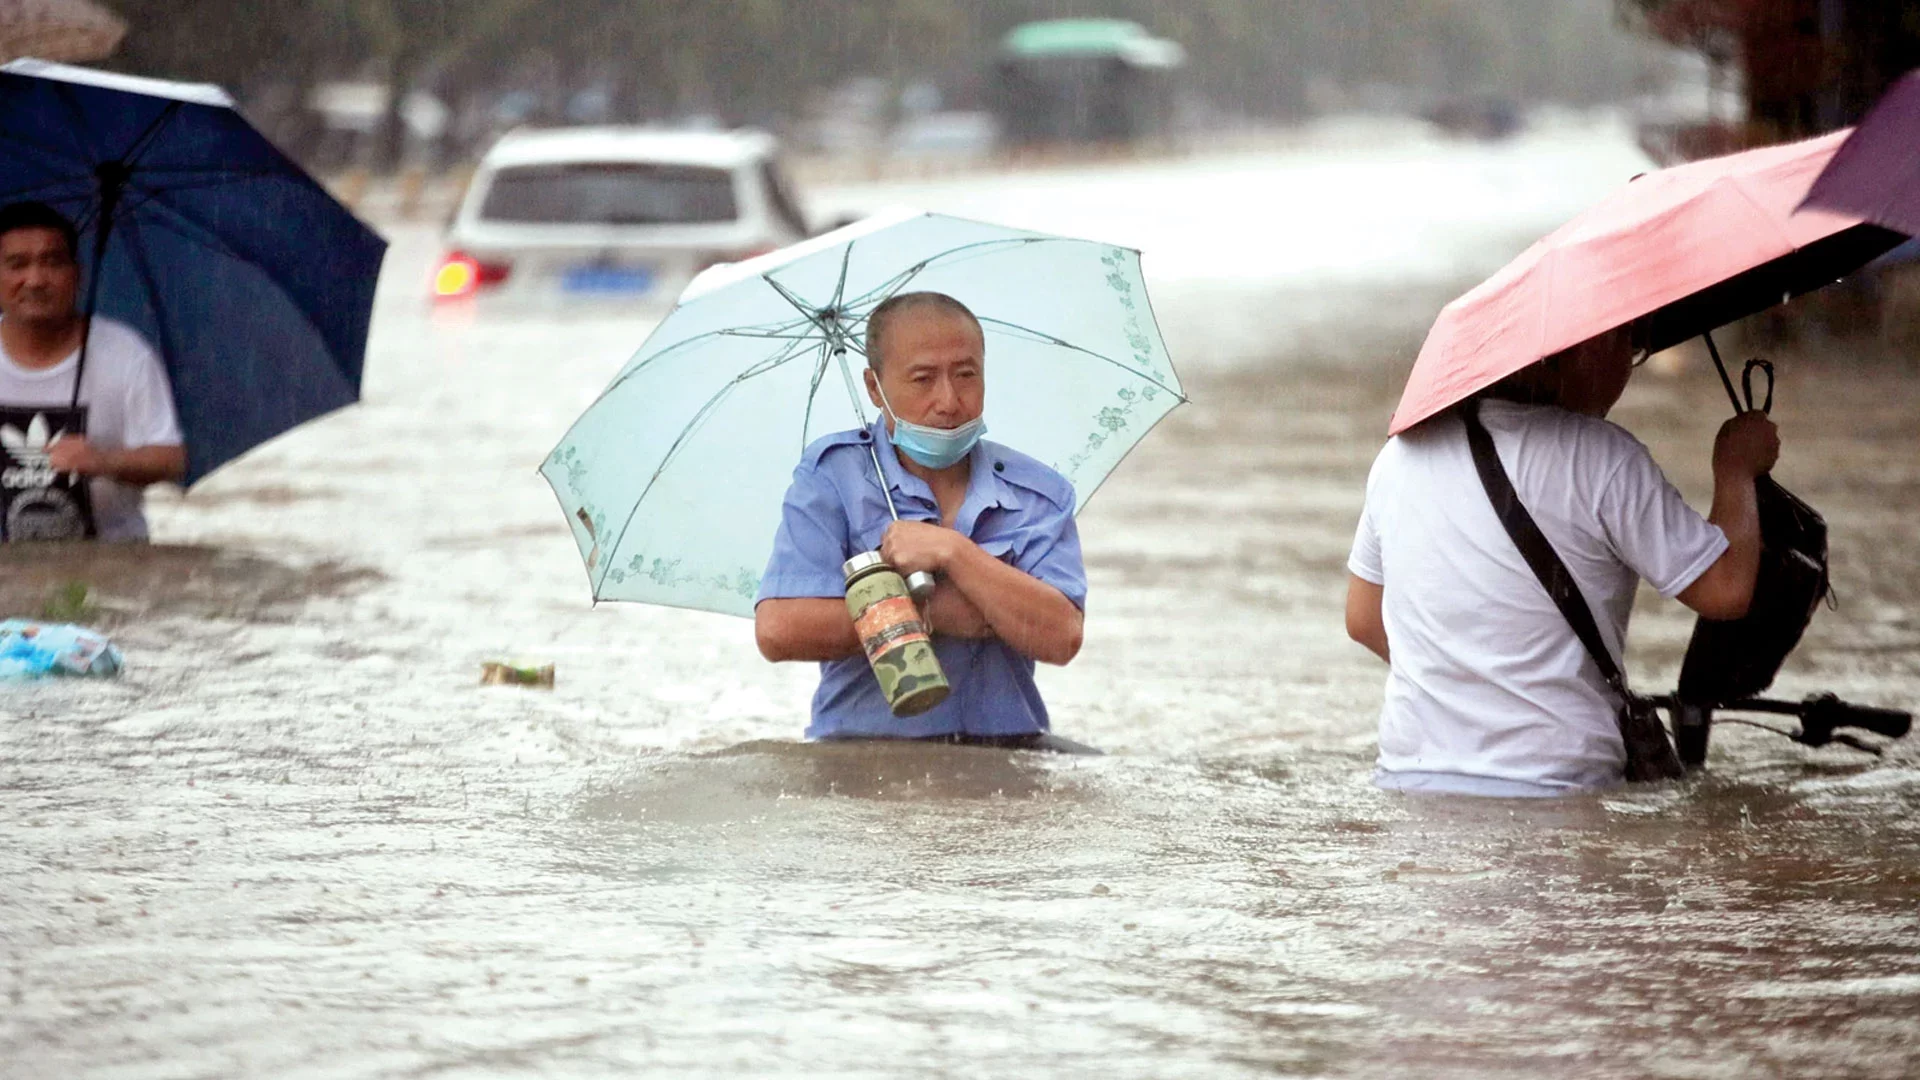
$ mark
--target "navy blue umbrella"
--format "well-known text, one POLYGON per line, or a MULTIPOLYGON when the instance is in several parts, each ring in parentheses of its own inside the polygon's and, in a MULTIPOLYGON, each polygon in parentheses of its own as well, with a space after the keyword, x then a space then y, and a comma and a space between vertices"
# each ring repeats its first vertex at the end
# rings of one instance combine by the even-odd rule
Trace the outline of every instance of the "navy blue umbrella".
POLYGON ((80 225, 82 254, 90 254, 85 309, 122 320, 152 341, 166 364, 185 438, 188 484, 278 433, 358 400, 375 284, 387 244, 250 126, 219 88, 135 78, 30 60, 0 66, 0 204, 36 199, 63 210, 80 225))

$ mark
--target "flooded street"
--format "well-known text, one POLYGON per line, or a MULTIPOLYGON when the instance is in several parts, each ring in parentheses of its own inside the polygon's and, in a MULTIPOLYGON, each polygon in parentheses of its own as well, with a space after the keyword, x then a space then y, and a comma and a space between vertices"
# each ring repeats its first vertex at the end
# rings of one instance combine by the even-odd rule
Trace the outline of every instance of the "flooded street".
MULTIPOLYGON (((1920 739, 1879 760, 1722 726, 1704 778, 1655 790, 1542 802, 1387 796, 1369 784, 1384 668, 1342 632, 1345 561, 1366 475, 1414 352, 1439 305, 1644 164, 1622 125, 1581 121, 1482 146, 1389 126, 1315 129, 1297 147, 1224 159, 819 191, 822 210, 909 204, 1140 246, 1166 337, 1192 398, 1126 460, 1080 518, 1092 588, 1083 654, 1040 675, 1059 733, 1109 751, 1095 759, 914 746, 802 745, 813 667, 761 662, 746 620, 589 600, 585 570, 536 464, 648 332, 650 321, 428 309, 424 285, 438 239, 426 226, 394 227, 362 404, 260 449, 191 492, 149 499, 156 548, 0 555, 0 612, 31 611, 61 581, 86 580, 129 662, 120 680, 0 686, 0 1076, 1416 1076, 1903 1077, 1920 1070, 1920 739), (522 657, 558 666, 552 692, 477 685, 482 661, 522 657)), ((1839 609, 1823 611, 1774 690, 1920 707, 1920 367, 1781 357, 1779 478, 1829 518, 1839 609)), ((1614 417, 1643 438, 1697 508, 1708 505, 1708 450, 1727 403, 1709 368, 1639 374, 1614 417)), ((1692 624, 1679 607, 1643 593, 1629 665, 1640 686, 1671 686, 1692 624)))

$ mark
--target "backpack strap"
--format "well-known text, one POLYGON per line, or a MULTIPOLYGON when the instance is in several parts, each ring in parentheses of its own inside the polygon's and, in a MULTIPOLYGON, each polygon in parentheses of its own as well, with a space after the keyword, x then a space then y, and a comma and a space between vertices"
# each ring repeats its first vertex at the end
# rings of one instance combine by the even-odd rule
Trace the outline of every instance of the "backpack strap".
POLYGON ((1499 458, 1490 435, 1478 416, 1478 399, 1469 399, 1460 409, 1474 463, 1498 518, 1533 572, 1594 661, 1607 685, 1624 698, 1630 696, 1623 673, 1603 641, 1591 612, 1573 576, 1519 498, 1499 458))

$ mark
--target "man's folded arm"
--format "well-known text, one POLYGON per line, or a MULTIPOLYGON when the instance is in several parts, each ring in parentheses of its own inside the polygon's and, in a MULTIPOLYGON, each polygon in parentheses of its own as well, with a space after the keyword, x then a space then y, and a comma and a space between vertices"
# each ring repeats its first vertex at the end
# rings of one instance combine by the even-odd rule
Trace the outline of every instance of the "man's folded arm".
POLYGON ((830 661, 858 655, 863 651, 843 598, 802 597, 763 600, 755 607, 755 635, 759 652, 770 661, 830 661))
POLYGON ((1063 665, 1075 658, 1082 644, 1084 619, 1081 609, 1060 589, 1003 562, 969 541, 960 547, 960 554, 946 566, 946 577, 980 612, 996 637, 1021 654, 1042 662, 1063 665))
POLYGON ((828 477, 809 461, 799 464, 783 501, 782 517, 755 609, 755 639, 760 652, 769 661, 830 661, 859 654, 862 650, 843 596, 841 565, 848 547, 848 530, 844 510, 828 477))

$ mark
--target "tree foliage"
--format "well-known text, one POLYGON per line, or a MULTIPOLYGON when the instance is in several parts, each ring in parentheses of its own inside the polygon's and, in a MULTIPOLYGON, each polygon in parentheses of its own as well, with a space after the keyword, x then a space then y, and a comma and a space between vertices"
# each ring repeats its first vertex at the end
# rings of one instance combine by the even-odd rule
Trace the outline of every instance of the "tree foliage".
POLYGON ((1499 92, 1519 98, 1601 99, 1623 90, 1632 63, 1608 0, 1238 0, 537 0, 108 0, 131 24, 118 66, 148 74, 215 81, 232 87, 248 105, 270 112, 321 79, 360 78, 430 89, 449 102, 526 88, 551 98, 590 84, 608 88, 618 118, 635 119, 701 112, 732 120, 774 124, 792 117, 817 93, 854 75, 934 82, 963 102, 979 98, 993 44, 1010 28, 1029 19, 1095 14, 1133 19, 1187 47, 1192 62, 1184 77, 1191 91, 1224 112, 1256 116, 1298 115, 1324 89, 1390 85, 1433 95, 1499 92))
POLYGON ((1623 10, 1646 30, 1670 43, 1699 52, 1716 66, 1737 69, 1744 77, 1748 113, 1769 138, 1804 136, 1856 121, 1894 78, 1920 64, 1920 5, 1900 0, 1621 0, 1623 10))

